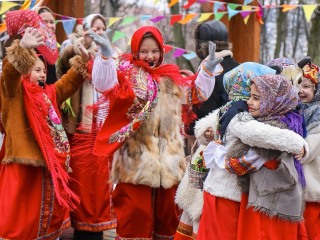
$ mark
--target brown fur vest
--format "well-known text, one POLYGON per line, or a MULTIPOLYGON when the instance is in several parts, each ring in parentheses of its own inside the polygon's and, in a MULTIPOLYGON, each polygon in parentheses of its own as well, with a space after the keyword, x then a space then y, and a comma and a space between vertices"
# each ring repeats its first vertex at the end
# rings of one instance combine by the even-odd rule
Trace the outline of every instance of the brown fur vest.
POLYGON ((149 119, 142 123, 139 129, 126 142, 119 150, 115 152, 113 161, 111 179, 112 183, 124 183, 141 184, 153 187, 162 187, 167 189, 179 183, 183 176, 186 165, 184 160, 183 141, 182 137, 180 133, 180 128, 182 123, 181 116, 181 106, 182 90, 178 85, 174 84, 172 80, 163 78, 159 84, 159 90, 158 95, 159 99, 154 111, 151 115, 149 119))

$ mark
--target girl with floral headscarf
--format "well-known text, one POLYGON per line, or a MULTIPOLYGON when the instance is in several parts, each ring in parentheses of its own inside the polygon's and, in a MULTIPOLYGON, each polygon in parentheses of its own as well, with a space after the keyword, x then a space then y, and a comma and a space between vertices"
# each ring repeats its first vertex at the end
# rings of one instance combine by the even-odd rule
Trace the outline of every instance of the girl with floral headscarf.
MULTIPOLYGON (((249 99, 249 90, 250 80, 260 75, 267 73, 275 73, 275 70, 256 63, 243 63, 233 70, 225 74, 224 79, 224 86, 229 96, 229 102, 218 111, 214 112, 204 119, 197 122, 196 129, 197 134, 205 134, 209 126, 215 129, 220 134, 223 145, 221 145, 217 142, 210 142, 207 148, 204 150, 203 155, 206 167, 211 169, 204 183, 204 204, 197 239, 237 239, 238 222, 240 209, 241 192, 247 192, 247 178, 241 176, 237 177, 236 175, 243 175, 255 171, 261 167, 269 157, 265 152, 274 152, 269 149, 298 153, 306 144, 303 138, 292 132, 284 130, 255 121, 244 122, 239 120, 239 115, 246 115, 244 119, 251 118, 247 111, 248 107, 245 101, 249 99)), ((216 136, 213 140, 217 140, 216 136)))
MULTIPOLYGON (((104 93, 98 103, 87 109, 98 113, 93 116, 99 119, 96 126, 86 129, 92 134, 77 134, 77 139, 82 138, 88 142, 75 150, 76 157, 84 156, 98 172, 106 168, 111 168, 111 183, 118 183, 112 196, 114 210, 117 217, 117 239, 172 239, 179 223, 178 210, 174 202, 174 197, 177 185, 182 178, 185 168, 183 144, 180 128, 182 124, 181 115, 181 103, 200 102, 205 100, 212 92, 215 81, 215 77, 222 69, 218 63, 223 60, 214 58, 214 44, 210 50, 211 58, 203 64, 200 72, 190 86, 187 82, 188 78, 184 78, 180 75, 178 66, 171 64, 163 64, 164 44, 163 38, 158 29, 150 26, 139 28, 133 35, 131 42, 131 54, 126 54, 120 57, 120 63, 115 67, 111 45, 108 39, 90 31, 91 38, 100 45, 100 52, 95 60, 93 82, 98 90, 104 93)), ((80 128, 85 131, 86 126, 80 128)))
POLYGON ((76 91, 89 75, 88 68, 88 53, 81 45, 82 55, 71 59, 72 69, 54 84, 46 85, 46 70, 45 61, 54 62, 57 50, 54 33, 47 27, 38 14, 30 10, 6 12, 6 22, 11 44, 6 50, 7 55, 3 62, 3 72, 1 76, 1 107, 2 121, 6 135, 5 146, 5 153, 1 160, 0 173, 0 239, 45 239, 52 240, 57 238, 63 230, 70 226, 69 210, 75 210, 74 201, 79 201, 79 197, 68 187, 70 176, 67 174, 71 171, 70 164, 70 145, 61 123, 58 106, 76 91), (43 54, 36 54, 34 48, 43 54), (11 41, 13 37, 22 38, 11 41))
POLYGON ((234 141, 233 145, 227 147, 227 151, 218 146, 214 157, 215 169, 225 169, 232 175, 245 176, 237 178, 242 185, 242 193, 236 239, 259 239, 262 235, 267 239, 307 239, 302 218, 303 209, 302 188, 305 184, 304 177, 301 164, 288 153, 295 153, 296 159, 301 160, 304 154, 299 152, 302 148, 307 150, 307 145, 302 138, 294 135, 287 139, 289 131, 285 130, 281 133, 275 128, 262 132, 266 125, 262 129, 255 126, 256 120, 280 128, 287 128, 302 136, 302 117, 293 111, 298 103, 297 93, 289 81, 280 76, 272 74, 267 74, 251 79, 251 97, 248 101, 249 113, 241 113, 230 121, 228 131, 238 137, 242 142, 234 141), (250 182, 245 182, 247 174, 250 174, 250 182), (259 146, 261 142, 269 142, 263 146, 259 146), (250 125, 250 130, 245 128, 250 125), (289 202, 291 207, 286 207, 289 202), (251 231, 246 231, 250 227, 251 231), (236 152, 238 156, 234 157, 236 152))
POLYGON ((303 106, 303 113, 305 118, 307 129, 307 135, 306 140, 309 145, 310 154, 307 158, 301 161, 304 170, 306 181, 305 197, 306 205, 304 213, 306 228, 309 239, 320 239, 320 231, 319 233, 320 225, 320 148, 319 144, 320 124, 320 104, 319 71, 319 66, 312 64, 307 64, 303 69, 303 77, 299 87, 299 96, 303 106))
MULTIPOLYGON (((71 165, 73 172, 69 175, 77 181, 70 184, 70 188, 81 198, 81 202, 77 205, 77 210, 71 214, 72 225, 75 230, 74 235, 75 240, 80 239, 97 240, 103 238, 103 231, 111 229, 116 227, 116 218, 110 200, 113 188, 113 185, 106 181, 109 177, 109 173, 108 169, 101 170, 98 175, 91 172, 85 173, 73 160, 71 165)), ((69 59, 81 53, 78 46, 81 42, 87 50, 96 55, 95 49, 98 47, 89 35, 89 31, 93 30, 99 35, 106 34, 106 25, 103 16, 99 14, 91 14, 83 19, 83 25, 76 28, 77 32, 69 35, 69 39, 63 45, 60 51, 60 57, 59 68, 62 74, 70 68, 69 59)), ((86 125, 92 125, 94 120, 91 113, 89 116, 84 112, 87 105, 91 105, 95 103, 101 94, 95 88, 91 81, 86 81, 83 85, 64 105, 66 123, 65 124, 66 131, 70 140, 71 150, 77 144, 81 146, 81 142, 75 143, 73 139, 73 134, 80 131, 76 131, 81 121, 86 125)), ((112 55, 115 59, 118 55, 117 50, 113 50, 112 55)))

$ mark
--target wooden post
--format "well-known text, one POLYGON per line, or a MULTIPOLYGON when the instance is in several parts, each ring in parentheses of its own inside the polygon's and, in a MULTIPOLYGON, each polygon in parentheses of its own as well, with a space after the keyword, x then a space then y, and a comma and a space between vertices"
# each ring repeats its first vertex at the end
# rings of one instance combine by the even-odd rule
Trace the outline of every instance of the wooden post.
MULTIPOLYGON (((43 6, 44 5, 48 7, 55 13, 67 16, 78 18, 84 18, 85 8, 85 0, 50 0, 49 2, 45 1, 44 2, 43 6)), ((59 22, 56 26, 56 32, 57 40, 60 44, 61 43, 68 38, 64 30, 63 26, 61 22, 59 22)), ((60 18, 58 15, 56 18, 58 21, 60 18)))
MULTIPOLYGON (((240 63, 251 61, 254 62, 259 62, 260 42, 260 23, 256 19, 256 13, 251 13, 247 24, 244 23, 244 20, 240 13, 232 17, 229 22, 227 12, 224 17, 220 20, 225 24, 229 31, 229 40, 233 45, 232 51, 233 53, 233 57, 240 63)), ((212 6, 203 4, 202 7, 205 12, 212 12, 212 6)), ((232 3, 243 4, 243 0, 229 0, 225 2, 232 3)), ((258 6, 257 0, 254 0, 250 5, 258 6)))

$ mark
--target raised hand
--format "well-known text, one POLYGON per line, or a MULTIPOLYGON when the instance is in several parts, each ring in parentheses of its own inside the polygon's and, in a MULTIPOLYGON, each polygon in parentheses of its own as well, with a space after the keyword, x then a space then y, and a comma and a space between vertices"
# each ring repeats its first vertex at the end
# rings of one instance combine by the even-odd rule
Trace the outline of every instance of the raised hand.
POLYGON ((215 54, 216 47, 215 43, 211 42, 209 42, 209 59, 205 62, 204 63, 204 67, 211 73, 213 73, 216 66, 224 60, 222 59, 224 58, 220 57, 216 59, 215 54))
POLYGON ((84 61, 88 61, 93 58, 93 56, 91 52, 87 50, 81 42, 78 42, 78 46, 81 53, 81 57, 84 61))
POLYGON ((43 36, 41 36, 41 33, 36 29, 27 28, 24 34, 24 35, 20 41, 20 46, 26 49, 32 49, 40 46, 45 45, 44 40, 45 40, 43 36))
POLYGON ((92 39, 100 46, 101 51, 100 49, 101 54, 105 57, 111 57, 112 55, 112 47, 109 40, 104 32, 102 35, 103 36, 101 36, 96 33, 92 31, 89 31, 89 34, 92 39))

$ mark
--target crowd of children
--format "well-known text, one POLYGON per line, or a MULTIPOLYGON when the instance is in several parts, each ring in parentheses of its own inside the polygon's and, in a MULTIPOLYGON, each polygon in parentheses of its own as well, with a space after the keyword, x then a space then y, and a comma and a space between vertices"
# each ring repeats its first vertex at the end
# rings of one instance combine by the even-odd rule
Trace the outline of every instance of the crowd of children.
POLYGON ((88 15, 62 45, 59 54, 56 45, 54 14, 46 6, 35 10, 20 10, 6 13, 6 25, 9 37, 3 48, 5 56, 2 63, 1 84, 1 132, 5 135, 0 154, 0 239, 10 240, 57 239, 65 229, 71 226, 75 229, 74 240, 102 240, 104 230, 116 228, 116 239, 245 240, 320 240, 320 132, 320 111, 319 68, 308 57, 295 64, 287 59, 275 59, 264 65, 252 62, 238 64, 232 57, 227 28, 220 22, 215 20, 198 24, 194 30, 195 50, 201 61, 197 73, 179 69, 177 65, 164 63, 164 41, 159 29, 149 26, 141 27, 131 36, 131 53, 123 54, 109 41, 103 16, 96 14, 88 15))

